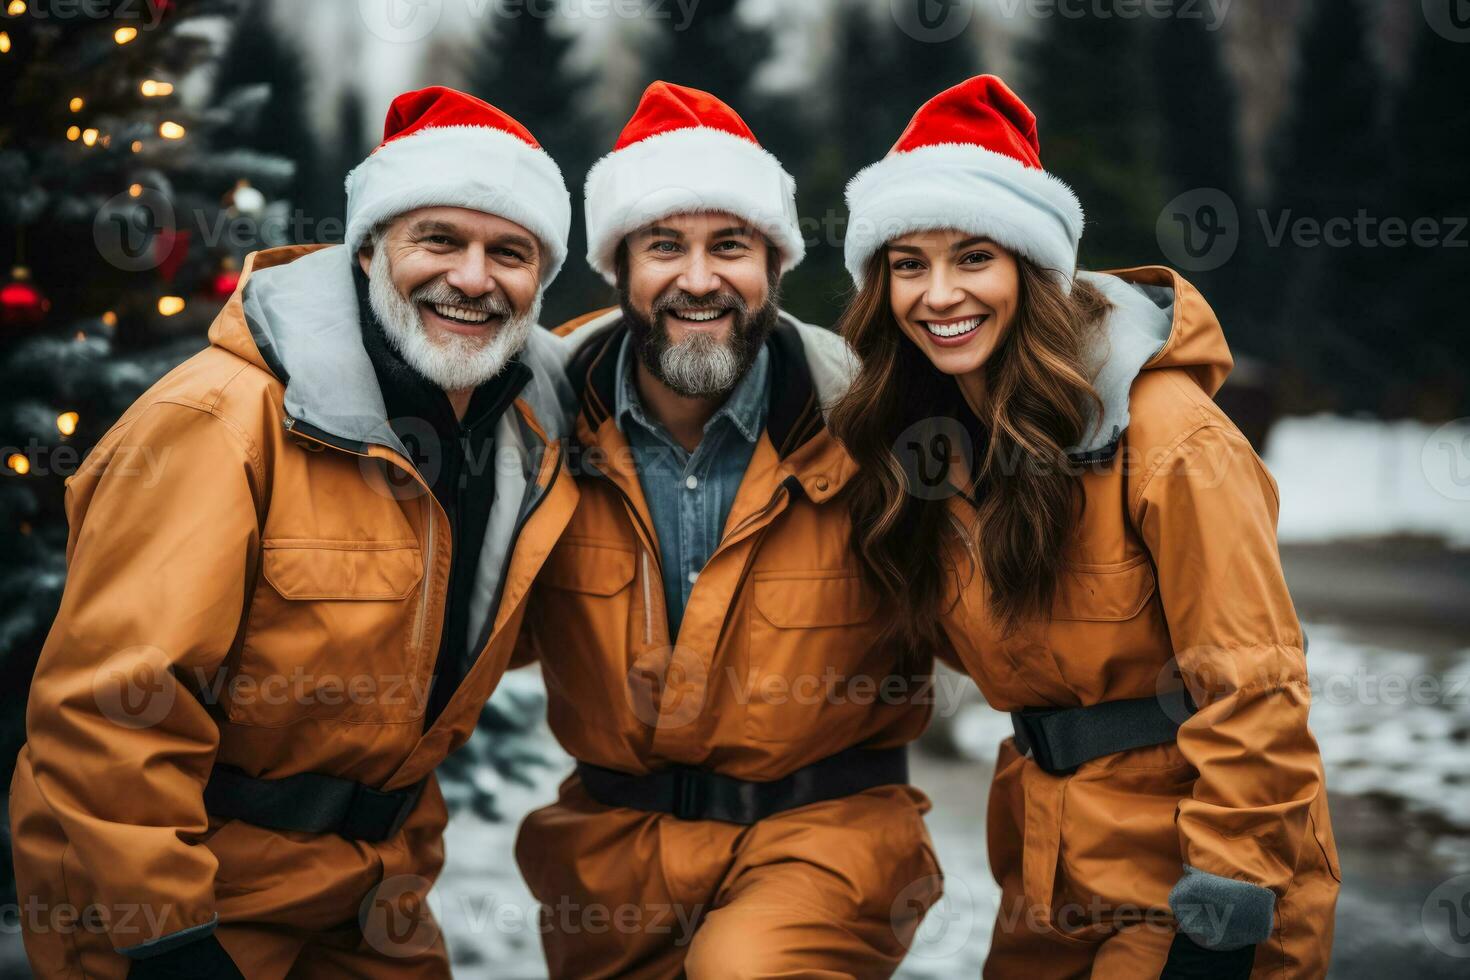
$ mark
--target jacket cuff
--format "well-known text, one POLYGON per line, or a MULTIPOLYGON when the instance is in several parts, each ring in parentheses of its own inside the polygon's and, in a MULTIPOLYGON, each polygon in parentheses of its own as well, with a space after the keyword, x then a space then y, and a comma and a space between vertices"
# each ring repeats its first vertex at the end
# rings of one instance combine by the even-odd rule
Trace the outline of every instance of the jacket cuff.
POLYGON ((217 912, 209 921, 128 947, 117 947, 115 951, 132 959, 145 959, 153 957, 213 934, 218 924, 217 912))
POLYGON ((1179 931, 1207 949, 1225 951, 1254 945, 1266 940, 1271 934, 1274 918, 1275 894, 1268 889, 1248 882, 1223 877, 1186 865, 1184 875, 1171 890, 1168 901, 1179 931))

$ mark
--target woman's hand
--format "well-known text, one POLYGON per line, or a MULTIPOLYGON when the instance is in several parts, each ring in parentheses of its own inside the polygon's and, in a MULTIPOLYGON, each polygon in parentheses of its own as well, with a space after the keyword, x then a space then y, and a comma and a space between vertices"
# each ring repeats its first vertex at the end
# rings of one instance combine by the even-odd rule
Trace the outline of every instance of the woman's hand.
POLYGON ((1184 933, 1178 933, 1174 940, 1160 980, 1246 980, 1251 974, 1256 947, 1252 945, 1230 950, 1212 950, 1197 943, 1184 933))

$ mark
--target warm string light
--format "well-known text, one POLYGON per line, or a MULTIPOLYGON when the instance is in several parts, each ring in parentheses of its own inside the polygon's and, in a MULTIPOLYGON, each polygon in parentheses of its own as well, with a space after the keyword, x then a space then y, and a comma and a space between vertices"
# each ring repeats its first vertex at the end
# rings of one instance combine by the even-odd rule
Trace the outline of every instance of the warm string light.
POLYGON ((91 147, 96 144, 99 136, 99 131, 94 128, 87 128, 81 132, 81 139, 85 146, 91 147))
POLYGON ((57 416, 56 423, 59 432, 64 436, 70 436, 75 433, 79 419, 79 414, 74 411, 68 411, 57 416))
POLYGON ((137 198, 141 196, 143 192, 143 186, 139 183, 134 183, 129 186, 128 191, 130 197, 137 198))
POLYGON ((169 82, 149 79, 143 81, 140 85, 141 94, 146 97, 160 97, 167 96, 173 93, 175 87, 169 82))
POLYGON ((24 454, 18 453, 12 453, 7 459, 7 464, 12 470, 18 474, 23 475, 29 472, 30 468, 30 463, 28 458, 24 454))
POLYGON ((71 99, 69 103, 69 108, 73 113, 81 111, 85 104, 83 98, 78 96, 71 99))
POLYGON ((185 301, 182 297, 176 296, 164 296, 159 298, 157 308, 159 314, 166 317, 173 316, 183 311, 185 307, 185 301))
POLYGON ((22 0, 11 0, 7 7, 7 14, 11 16, 21 16, 27 11, 27 4, 22 0))
POLYGON ((138 30, 133 27, 123 27, 117 29, 114 34, 114 40, 119 45, 124 45, 130 42, 136 38, 138 34, 138 30))
POLYGON ((173 140, 182 139, 186 132, 185 128, 181 125, 172 121, 164 121, 159 128, 159 133, 163 138, 173 140))
POLYGON ((69 141, 75 141, 79 139, 81 135, 81 128, 75 124, 67 128, 66 136, 69 141))
POLYGON ((10 52, 11 48, 11 40, 8 32, 0 31, 0 54, 6 54, 10 52))

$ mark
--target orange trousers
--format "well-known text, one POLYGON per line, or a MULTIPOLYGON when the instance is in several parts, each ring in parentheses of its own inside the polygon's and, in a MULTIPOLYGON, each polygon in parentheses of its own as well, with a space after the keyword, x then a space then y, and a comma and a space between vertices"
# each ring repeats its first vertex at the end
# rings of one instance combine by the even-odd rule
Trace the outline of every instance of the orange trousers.
POLYGON ((910 786, 886 786, 780 813, 748 827, 603 806, 589 798, 575 774, 563 783, 558 802, 530 814, 521 826, 516 847, 519 866, 542 910, 543 943, 551 978, 568 980, 743 977, 884 978, 897 970, 925 913, 942 893, 942 879, 922 815, 931 807, 925 795, 910 786))

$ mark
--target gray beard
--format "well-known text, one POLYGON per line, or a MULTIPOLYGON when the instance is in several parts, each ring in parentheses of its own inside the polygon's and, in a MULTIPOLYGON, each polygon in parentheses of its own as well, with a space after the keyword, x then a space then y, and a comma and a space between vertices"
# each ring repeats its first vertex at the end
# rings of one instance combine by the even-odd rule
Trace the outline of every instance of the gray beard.
POLYGON ((712 398, 729 394, 753 362, 774 326, 779 313, 778 299, 773 289, 765 305, 750 314, 739 308, 728 340, 722 343, 706 334, 692 334, 677 344, 670 343, 662 317, 668 314, 656 304, 651 320, 632 308, 625 290, 621 298, 622 311, 640 361, 655 378, 675 393, 685 398, 712 398))
MULTIPOLYGON (((382 325, 389 343, 408 365, 425 378, 446 391, 472 389, 498 375, 524 347, 531 331, 540 319, 541 297, 539 290, 534 301, 524 314, 507 316, 498 330, 484 338, 451 335, 440 339, 431 338, 414 300, 402 295, 393 283, 386 248, 374 249, 369 276, 369 304, 382 325)), ((508 312, 509 307, 501 302, 499 307, 508 312)))

